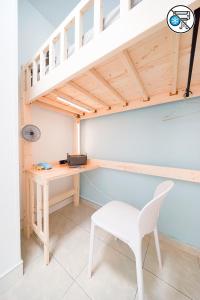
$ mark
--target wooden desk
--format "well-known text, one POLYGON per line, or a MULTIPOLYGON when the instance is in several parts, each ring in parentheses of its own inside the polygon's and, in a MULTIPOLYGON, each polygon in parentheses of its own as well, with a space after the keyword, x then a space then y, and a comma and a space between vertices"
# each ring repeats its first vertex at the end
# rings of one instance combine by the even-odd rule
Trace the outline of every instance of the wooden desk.
MULTIPOLYGON (((52 170, 37 170, 33 168, 27 171, 26 189, 27 193, 26 220, 26 234, 28 239, 33 230, 35 233, 43 243, 44 247, 44 259, 46 264, 50 263, 49 262, 49 208, 50 204, 49 193, 49 182, 55 180, 66 177, 73 176, 74 178, 74 188, 66 193, 66 198, 73 196, 74 198, 74 205, 79 206, 79 173, 90 171, 98 168, 98 164, 88 163, 87 165, 76 168, 72 168, 65 165, 54 165, 52 170)), ((53 204, 57 204, 55 200, 53 204)))

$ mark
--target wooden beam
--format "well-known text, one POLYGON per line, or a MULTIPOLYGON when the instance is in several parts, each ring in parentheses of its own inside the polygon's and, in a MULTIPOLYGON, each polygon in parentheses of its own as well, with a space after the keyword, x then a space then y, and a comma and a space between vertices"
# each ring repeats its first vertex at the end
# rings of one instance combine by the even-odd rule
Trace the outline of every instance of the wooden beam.
POLYGON ((97 165, 102 168, 112 169, 122 171, 134 173, 138 174, 142 174, 161 177, 173 179, 178 180, 188 181, 189 182, 200 183, 200 170, 196 170, 177 168, 168 167, 162 166, 158 166, 141 164, 124 162, 112 161, 93 159, 92 159, 88 161, 93 164, 97 165))
POLYGON ((44 109, 50 110, 55 112, 57 113, 61 113, 68 116, 72 117, 76 117, 78 116, 74 114, 65 110, 61 109, 56 107, 43 102, 38 101, 34 101, 36 102, 32 102, 34 103, 30 105, 36 105, 44 109))
POLYGON ((95 109, 94 107, 87 105, 81 101, 75 99, 71 96, 65 93, 66 92, 62 92, 59 90, 54 90, 51 94, 56 96, 54 97, 59 97, 64 98, 77 105, 88 110, 94 111, 95 109))
MULTIPOLYGON (((179 90, 177 94, 171 96, 167 93, 168 94, 162 94, 154 96, 151 97, 150 101, 140 101, 138 100, 130 101, 127 106, 123 106, 120 104, 116 104, 111 106, 110 110, 100 109, 99 109, 97 113, 92 113, 88 114, 87 112, 84 116, 81 116, 81 119, 87 119, 96 117, 110 114, 115 113, 131 110, 138 109, 146 107, 151 106, 173 102, 181 100, 184 100, 184 90, 179 90)), ((190 98, 195 97, 196 97, 200 95, 200 87, 198 86, 193 86, 192 89, 193 93, 190 98)))
POLYGON ((64 104, 65 103, 60 103, 59 101, 55 101, 54 96, 51 98, 51 96, 49 95, 41 97, 38 100, 41 102, 51 105, 64 110, 68 112, 70 112, 75 115, 75 114, 80 115, 78 114, 82 114, 82 112, 76 109, 64 104))
POLYGON ((112 87, 102 76, 95 68, 93 68, 88 71, 91 76, 93 77, 105 88, 118 99, 120 103, 126 104, 127 102, 121 95, 121 94, 112 87))
MULTIPOLYGON (((80 119, 78 119, 74 121, 74 134, 73 139, 74 137, 73 150, 74 154, 80 154, 80 119)), ((77 174, 73 176, 73 181, 74 193, 73 202, 74 200, 74 205, 77 206, 79 205, 80 191, 80 174, 77 174)))
POLYGON ((127 70, 130 77, 132 78, 133 82, 137 82, 136 83, 139 87, 143 96, 144 100, 149 100, 149 98, 150 98, 146 89, 143 82, 142 81, 130 56, 127 50, 123 50, 125 51, 122 51, 120 56, 123 64, 126 69, 127 70))
POLYGON ((180 35, 173 32, 171 35, 172 42, 171 59, 171 86, 170 95, 173 95, 177 93, 178 87, 178 75, 179 57, 179 53, 180 39, 180 35))
POLYGON ((68 82, 67 84, 75 89, 90 99, 94 100, 96 103, 106 107, 109 108, 109 105, 105 103, 105 102, 98 98, 94 95, 84 88, 80 86, 76 83, 72 81, 68 82))
POLYGON ((75 119, 74 122, 74 128, 73 143, 73 152, 76 156, 76 154, 80 154, 80 119, 75 119))
MULTIPOLYGON (((25 170, 31 168, 33 163, 32 150, 32 143, 26 142, 21 136, 20 142, 21 146, 20 157, 20 166, 21 184, 20 188, 21 192, 23 207, 23 226, 26 238, 30 238, 31 232, 30 208, 29 191, 30 190, 29 177, 25 170)), ((21 116, 20 121, 21 129, 25 125, 32 123, 32 115, 31 106, 27 102, 27 91, 28 81, 30 73, 28 68, 22 67, 21 72, 20 84, 21 94, 20 100, 21 102, 21 116)))

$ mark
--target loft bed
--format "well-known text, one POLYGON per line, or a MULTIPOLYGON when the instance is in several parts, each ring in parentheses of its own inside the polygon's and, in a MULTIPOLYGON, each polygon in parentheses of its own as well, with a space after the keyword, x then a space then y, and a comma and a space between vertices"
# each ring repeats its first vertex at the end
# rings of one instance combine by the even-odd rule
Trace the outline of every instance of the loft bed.
MULTIPOLYGON (((183 34, 176 34, 169 29, 166 23, 166 15, 169 10, 178 3, 174 0, 163 1, 161 8, 160 1, 138 0, 122 0, 108 15, 104 15, 103 0, 82 0, 54 32, 34 56, 22 69, 22 126, 31 122, 31 105, 37 105, 43 108, 67 115, 74 119, 74 153, 80 153, 80 120, 102 116, 114 113, 182 100, 187 86, 190 60, 192 37, 192 30, 183 34), (85 30, 84 15, 89 11, 93 12, 93 27, 85 30), (149 12, 148 18, 143 19, 144 10, 149 12)), ((169 178, 191 182, 200 183, 200 170, 194 170, 147 165, 124 162, 118 162, 90 159, 88 169, 109 168, 116 170, 169 178)), ((25 175, 36 176, 39 185, 44 183, 42 175, 35 174, 32 170, 32 163, 31 144, 22 140, 22 180, 25 211, 25 225, 28 221, 29 202, 27 198, 30 187, 25 175)), ((200 56, 196 54, 192 75, 189 98, 200 96, 200 56)), ((74 180, 74 189, 67 194, 74 197, 74 202, 78 205, 79 193, 79 175, 76 171, 73 176, 74 180)), ((185 0, 181 3, 195 10, 200 7, 200 0, 185 0)), ((44 232, 40 231, 34 223, 33 228, 40 238, 44 239, 44 232)), ((66 193, 56 197, 56 203, 66 198, 66 193)), ((197 39, 196 52, 200 54, 200 39, 197 39)), ((62 171, 56 166, 54 172, 58 169, 61 173, 66 175, 67 170, 62 171)), ((47 190, 44 189, 44 193, 47 199, 47 190)))
MULTIPOLYGON (((55 108, 63 111, 73 117, 83 119, 109 114, 126 110, 175 101, 183 99, 187 80, 192 34, 192 29, 187 33, 179 35, 169 30, 166 23, 166 12, 175 5, 175 1, 165 1, 160 9, 159 1, 154 1, 150 4, 148 0, 124 0, 107 15, 103 14, 103 0, 84 0, 75 8, 37 52, 32 60, 27 63, 23 68, 26 81, 26 103, 34 103, 50 109, 55 108), (84 16, 89 11, 93 11, 93 26, 85 31, 84 16), (147 20, 143 20, 142 16, 144 11, 152 11, 147 20), (62 99, 68 100, 78 106, 73 106, 62 99)), ((200 58, 196 56, 194 65, 191 89, 192 89, 192 97, 199 96, 200 72, 198 67, 200 58)), ((183 4, 187 5, 194 9, 199 8, 199 1, 185 0, 183 4)), ((199 39, 196 46, 199 48, 199 39)))

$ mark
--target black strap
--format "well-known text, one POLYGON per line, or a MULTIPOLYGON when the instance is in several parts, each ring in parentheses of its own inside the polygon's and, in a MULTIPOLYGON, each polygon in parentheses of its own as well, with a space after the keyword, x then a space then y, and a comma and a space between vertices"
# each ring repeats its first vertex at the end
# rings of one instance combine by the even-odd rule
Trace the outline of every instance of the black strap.
POLYGON ((192 43, 191 47, 190 60, 189 66, 188 77, 187 86, 185 92, 185 97, 189 97, 192 92, 190 91, 190 87, 192 75, 194 60, 196 48, 196 44, 197 40, 199 26, 200 16, 200 8, 199 8, 194 11, 195 18, 195 22, 193 30, 192 43))

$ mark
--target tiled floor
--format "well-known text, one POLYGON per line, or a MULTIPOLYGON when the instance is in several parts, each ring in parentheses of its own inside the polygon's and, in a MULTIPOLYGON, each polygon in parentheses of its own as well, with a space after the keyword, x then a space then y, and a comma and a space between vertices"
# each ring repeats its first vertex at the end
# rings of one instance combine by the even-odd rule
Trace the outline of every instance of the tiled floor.
MULTIPOLYGON (((96 230, 95 250, 93 274, 92 278, 88 280, 87 273, 87 269, 90 221, 90 216, 96 210, 82 202, 78 208, 73 207, 71 204, 55 213, 51 215, 50 220, 51 242, 51 250, 52 256, 49 266, 44 266, 42 249, 34 239, 27 240, 23 239, 22 244, 22 251, 25 268, 25 274, 23 278, 5 294, 0 296, 0 300, 110 300, 137 300, 137 291, 135 265, 134 255, 126 245, 99 229, 96 230)), ((145 237, 143 245, 144 279, 145 287, 145 300, 185 300, 189 299, 200 300, 200 266, 198 257, 190 255, 175 248, 162 241, 161 246, 163 258, 163 271, 159 270, 155 253, 154 242, 151 237, 145 237)))

